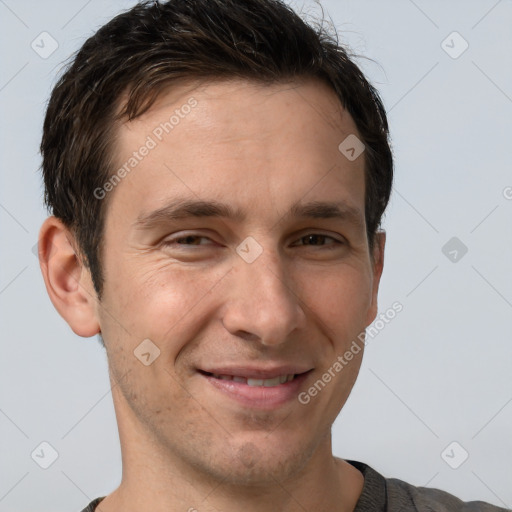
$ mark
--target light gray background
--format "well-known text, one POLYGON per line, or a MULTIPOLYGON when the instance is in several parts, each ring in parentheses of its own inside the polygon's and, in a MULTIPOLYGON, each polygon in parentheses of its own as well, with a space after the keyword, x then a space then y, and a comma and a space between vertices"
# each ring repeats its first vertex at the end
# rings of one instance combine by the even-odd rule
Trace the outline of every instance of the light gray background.
MULTIPOLYGON (((480 499, 512 508, 512 342, 512 277, 511 272, 512 228, 512 173, 512 2, 508 0, 455 1, 397 0, 325 0, 322 4, 351 48, 375 61, 360 59, 359 63, 381 93, 389 115, 396 161, 396 185, 384 224, 388 237, 385 269, 380 294, 381 312, 399 300, 405 309, 369 343, 358 382, 333 429, 335 454, 367 463, 385 475, 450 491, 465 500, 480 499), (458 469, 452 469, 440 454, 455 440, 470 456, 458 469), (469 48, 455 60, 440 45, 455 30, 469 43, 469 48), (440 249, 455 235, 470 249, 458 262, 451 262, 440 249)), ((1 244, 0 293, 2 332, 0 366, 0 430, 1 436, 0 511, 78 511, 92 499, 115 489, 121 476, 120 453, 104 352, 95 338, 83 339, 75 336, 54 309, 47 296, 33 248, 44 217, 38 150, 45 104, 63 62, 98 26, 135 2, 118 0, 20 1, 0 0, 1 55, 0 102, 2 124, 0 208, 1 244), (30 456, 43 440, 51 444, 60 456, 47 470, 40 468, 30 456), (44 60, 30 46, 42 31, 50 33, 60 47, 44 60)), ((315 2, 289 1, 315 16, 320 12, 315 2)), ((452 53, 461 48, 462 40, 447 39, 452 53)), ((450 461, 461 458, 461 448, 455 448, 450 461)))

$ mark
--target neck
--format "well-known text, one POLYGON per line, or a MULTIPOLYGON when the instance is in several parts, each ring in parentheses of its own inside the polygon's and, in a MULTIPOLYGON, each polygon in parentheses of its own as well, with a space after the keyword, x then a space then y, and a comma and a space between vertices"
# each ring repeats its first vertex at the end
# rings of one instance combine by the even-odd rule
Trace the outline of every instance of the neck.
POLYGON ((330 431, 326 434, 304 465, 281 479, 273 478, 268 481, 256 481, 247 479, 245 483, 236 482, 228 475, 222 480, 193 467, 149 435, 134 416, 123 410, 123 415, 118 416, 123 468, 121 485, 103 500, 98 508, 98 512, 139 512, 146 509, 155 512, 187 511, 192 512, 206 512, 222 510, 226 512, 267 512, 272 509, 284 512, 301 512, 305 510, 349 512, 353 511, 362 490, 364 478, 358 470, 346 462, 333 456, 330 431))

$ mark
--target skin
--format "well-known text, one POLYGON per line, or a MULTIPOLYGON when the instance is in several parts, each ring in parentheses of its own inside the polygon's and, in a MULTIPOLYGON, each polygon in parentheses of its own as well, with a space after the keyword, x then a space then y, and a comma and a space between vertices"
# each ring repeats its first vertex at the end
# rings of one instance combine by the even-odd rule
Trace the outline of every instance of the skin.
POLYGON ((363 474, 331 452, 331 426, 349 396, 360 368, 362 350, 305 406, 295 399, 267 409, 243 405, 218 389, 196 370, 208 365, 288 363, 311 369, 298 391, 305 391, 326 372, 376 316, 378 288, 383 266, 385 232, 378 232, 373 255, 369 253, 364 214, 364 154, 350 162, 337 147, 350 134, 359 135, 354 122, 330 88, 316 80, 268 86, 238 80, 178 85, 163 93, 147 113, 118 127, 115 155, 119 168, 160 124, 192 96, 198 103, 109 194, 103 253, 105 284, 101 302, 96 297, 88 270, 75 255, 73 236, 57 218, 47 218, 40 231, 40 255, 42 272, 51 301, 76 334, 86 337, 101 333, 105 341, 123 458, 122 483, 97 507, 101 512, 150 510, 247 511, 352 511, 362 491, 363 474), (245 212, 245 219, 198 217, 163 221, 147 230, 137 226, 137 219, 177 198, 221 201, 245 212), (359 223, 337 218, 300 218, 284 216, 295 203, 310 201, 342 201, 359 213, 359 223), (151 339, 161 352, 147 367, 133 353, 144 339, 151 339), (263 250, 256 260, 249 264, 235 250, 250 235, 263 250))

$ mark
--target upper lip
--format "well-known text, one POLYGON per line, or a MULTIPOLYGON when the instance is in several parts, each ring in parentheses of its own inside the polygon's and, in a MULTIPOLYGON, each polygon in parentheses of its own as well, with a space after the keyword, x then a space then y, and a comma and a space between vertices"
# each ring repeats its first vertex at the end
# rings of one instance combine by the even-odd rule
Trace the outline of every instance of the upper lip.
POLYGON ((220 366, 201 368, 197 370, 204 372, 219 375, 224 375, 249 378, 258 379, 269 379, 284 375, 299 374, 307 372, 313 368, 300 365, 292 365, 288 364, 277 366, 277 365, 265 367, 259 366, 220 366))

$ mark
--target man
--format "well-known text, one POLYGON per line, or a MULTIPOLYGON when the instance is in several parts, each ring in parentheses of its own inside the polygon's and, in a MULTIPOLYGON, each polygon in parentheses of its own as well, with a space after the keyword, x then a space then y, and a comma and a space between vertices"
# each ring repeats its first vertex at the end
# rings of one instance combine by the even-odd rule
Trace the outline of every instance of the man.
POLYGON ((172 0, 164 4, 146 2, 115 18, 86 42, 53 91, 46 116, 42 145, 45 199, 53 214, 41 227, 39 251, 44 279, 51 301, 76 334, 87 337, 99 334, 107 352, 123 460, 122 484, 110 494, 93 501, 85 511, 328 511, 503 510, 477 501, 467 505, 444 492, 385 478, 365 464, 332 457, 331 426, 347 399, 357 377, 364 349, 364 330, 376 318, 378 289, 384 261, 385 233, 378 228, 391 192, 393 166, 386 115, 377 93, 332 36, 315 31, 278 0, 172 0))

